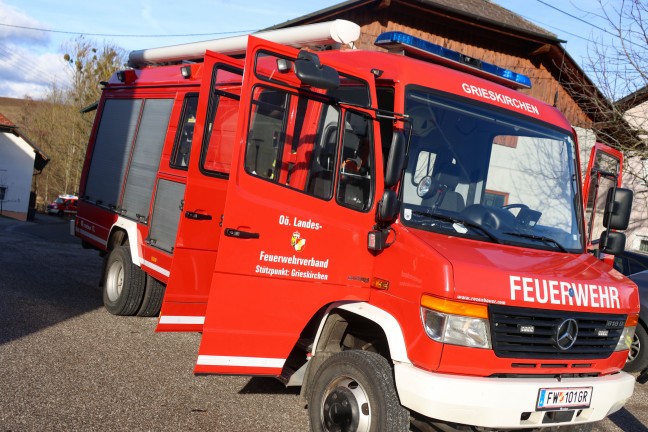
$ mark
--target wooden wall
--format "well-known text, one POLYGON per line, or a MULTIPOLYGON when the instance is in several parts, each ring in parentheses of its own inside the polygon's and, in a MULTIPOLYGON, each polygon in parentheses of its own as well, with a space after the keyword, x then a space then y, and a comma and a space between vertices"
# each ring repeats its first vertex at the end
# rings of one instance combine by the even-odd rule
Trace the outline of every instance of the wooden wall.
POLYGON ((489 27, 473 21, 459 21, 457 17, 442 16, 421 5, 394 0, 383 2, 383 6, 377 6, 373 3, 337 10, 325 16, 319 15, 314 21, 324 21, 332 19, 345 19, 358 23, 362 28, 361 37, 357 44, 358 49, 380 50, 372 44, 376 37, 383 32, 393 30, 402 31, 465 54, 529 76, 532 82, 532 89, 522 91, 549 104, 553 104, 558 91, 557 105, 574 127, 591 128, 592 120, 558 81, 556 75, 560 66, 549 54, 551 50, 538 41, 533 41, 496 31, 489 27))

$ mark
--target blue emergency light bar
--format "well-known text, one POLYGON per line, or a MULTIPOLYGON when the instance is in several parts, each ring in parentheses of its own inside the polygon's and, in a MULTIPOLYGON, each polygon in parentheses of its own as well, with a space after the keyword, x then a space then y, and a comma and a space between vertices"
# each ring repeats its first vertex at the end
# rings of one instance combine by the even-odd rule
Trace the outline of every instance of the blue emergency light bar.
POLYGON ((410 55, 443 64, 450 67, 481 76, 507 86, 515 88, 531 88, 531 81, 529 77, 495 65, 470 57, 458 52, 399 31, 393 31, 380 34, 374 43, 377 46, 392 50, 401 50, 410 55))

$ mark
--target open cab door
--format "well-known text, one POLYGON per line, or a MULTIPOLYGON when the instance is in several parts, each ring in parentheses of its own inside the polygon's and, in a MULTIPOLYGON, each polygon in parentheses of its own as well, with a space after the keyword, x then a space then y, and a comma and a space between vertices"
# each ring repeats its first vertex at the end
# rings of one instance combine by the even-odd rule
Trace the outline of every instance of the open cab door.
POLYGON ((175 245, 169 280, 167 286, 156 331, 202 331, 210 285, 219 245, 221 227, 220 218, 223 213, 238 117, 243 69, 243 62, 227 56, 207 51, 204 60, 204 70, 207 77, 201 84, 195 122, 192 133, 191 148, 185 149, 182 155, 171 155, 174 161, 187 171, 187 181, 175 245))
POLYGON ((594 251, 598 256, 601 252, 612 255, 622 252, 625 246, 625 235, 615 230, 627 230, 630 215, 632 200, 632 191, 621 188, 622 178, 623 156, 621 152, 601 143, 596 143, 591 152, 583 186, 583 190, 587 241, 587 250, 594 251))
POLYGON ((374 140, 379 135, 375 112, 369 108, 376 100, 374 78, 369 72, 354 70, 347 65, 321 62, 317 54, 250 37, 246 56, 237 132, 216 260, 195 372, 278 376, 291 368, 291 359, 298 358, 296 366, 303 363, 309 342, 301 337, 303 330, 317 325, 328 305, 338 301, 367 301, 374 257, 367 247, 367 233, 373 228, 376 204, 383 185, 382 155, 376 154, 374 140))

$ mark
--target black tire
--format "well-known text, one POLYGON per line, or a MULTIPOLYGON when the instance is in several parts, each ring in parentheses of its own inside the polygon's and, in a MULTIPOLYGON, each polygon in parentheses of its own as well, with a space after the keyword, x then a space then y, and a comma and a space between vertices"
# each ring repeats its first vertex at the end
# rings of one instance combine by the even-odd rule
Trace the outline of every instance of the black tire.
POLYGON ((374 432, 378 431, 399 432, 409 430, 409 411, 401 406, 395 390, 391 367, 386 359, 377 353, 357 350, 350 350, 334 354, 323 362, 314 374, 308 409, 312 431, 329 432, 374 432))
POLYGON ((146 281, 144 294, 142 302, 136 314, 137 316, 144 317, 151 317, 159 315, 163 299, 166 286, 149 275, 146 275, 146 281))
POLYGON ((648 367, 648 332, 641 322, 637 325, 628 357, 627 361, 624 367, 625 372, 636 372, 644 370, 648 367))
POLYGON ((103 300, 105 308, 113 315, 132 316, 138 311, 143 299, 146 279, 146 275, 139 267, 135 266, 132 262, 130 251, 128 246, 118 246, 113 249, 108 256, 105 267, 103 289, 103 300))

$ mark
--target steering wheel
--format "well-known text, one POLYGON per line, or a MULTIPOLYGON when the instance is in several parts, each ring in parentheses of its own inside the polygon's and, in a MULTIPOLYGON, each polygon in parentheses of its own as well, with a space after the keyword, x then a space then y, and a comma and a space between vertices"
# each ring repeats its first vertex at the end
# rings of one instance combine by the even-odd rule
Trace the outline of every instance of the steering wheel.
POLYGON ((524 209, 529 209, 529 206, 525 204, 519 203, 514 203, 516 204, 511 204, 505 205, 500 208, 504 209, 509 210, 517 208, 524 209))
POLYGON ((515 224, 518 228, 527 229, 533 229, 543 213, 535 210, 531 210, 526 204, 517 203, 503 206, 500 208, 507 210, 514 215, 515 219, 515 224), (513 209, 520 209, 516 214, 511 211, 513 209))

